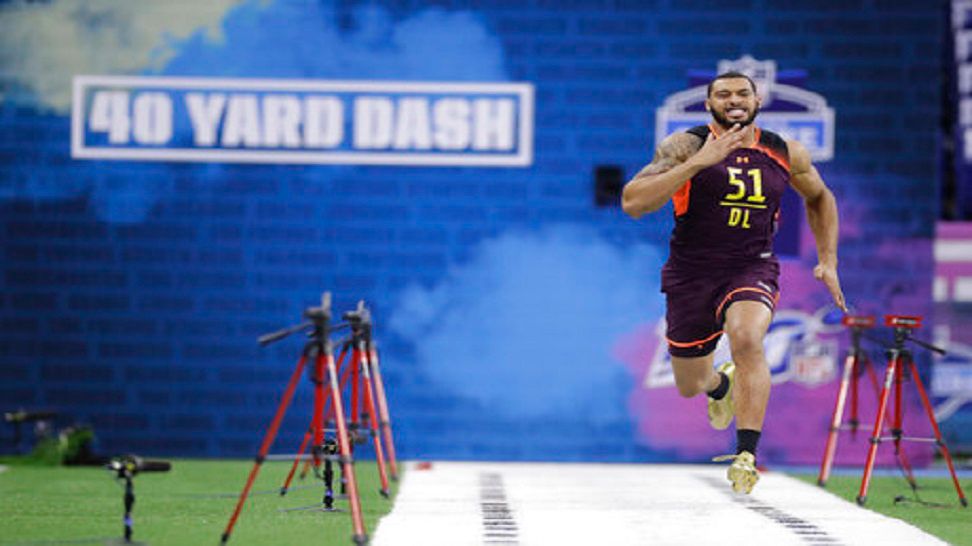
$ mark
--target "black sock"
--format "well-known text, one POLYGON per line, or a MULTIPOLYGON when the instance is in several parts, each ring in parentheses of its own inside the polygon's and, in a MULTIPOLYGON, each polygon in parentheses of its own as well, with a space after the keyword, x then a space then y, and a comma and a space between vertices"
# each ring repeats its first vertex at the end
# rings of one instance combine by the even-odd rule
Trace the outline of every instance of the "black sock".
POLYGON ((717 372, 720 377, 720 384, 713 390, 708 392, 707 395, 711 398, 715 400, 719 400, 725 397, 728 391, 729 387, 729 380, 727 375, 722 372, 717 372))
POLYGON ((761 433, 760 431, 748 429, 737 429, 737 448, 736 453, 738 454, 746 450, 755 456, 757 449, 757 445, 759 441, 761 433))

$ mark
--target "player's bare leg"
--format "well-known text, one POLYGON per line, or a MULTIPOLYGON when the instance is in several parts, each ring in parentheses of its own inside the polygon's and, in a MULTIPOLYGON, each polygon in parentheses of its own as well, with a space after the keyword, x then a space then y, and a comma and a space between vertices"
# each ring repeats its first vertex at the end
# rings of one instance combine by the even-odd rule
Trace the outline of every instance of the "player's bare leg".
POLYGON ((678 391, 684 397, 691 398, 702 392, 708 392, 718 387, 721 378, 713 368, 713 353, 700 357, 671 357, 673 372, 678 391))
POLYGON ((701 393, 707 393, 707 410, 710 423, 713 428, 720 430, 728 428, 733 418, 733 402, 731 393, 734 367, 733 362, 726 362, 719 366, 718 370, 713 370, 713 352, 706 356, 690 358, 672 356, 672 362, 677 388, 682 396, 691 397, 701 393))
POLYGON ((738 301, 731 304, 726 313, 725 332, 729 338, 733 360, 736 365, 734 391, 734 401, 737 432, 737 452, 727 474, 735 491, 749 493, 758 479, 755 463, 756 448, 763 423, 770 393, 771 379, 763 348, 763 341, 772 318, 772 311, 762 303, 754 301, 738 301))
POLYGON ((765 304, 755 301, 738 301, 731 304, 726 313, 725 332, 729 338, 732 356, 737 368, 736 373, 735 397, 737 429, 761 430, 769 397, 771 380, 763 349, 763 341, 772 318, 772 312, 765 304))

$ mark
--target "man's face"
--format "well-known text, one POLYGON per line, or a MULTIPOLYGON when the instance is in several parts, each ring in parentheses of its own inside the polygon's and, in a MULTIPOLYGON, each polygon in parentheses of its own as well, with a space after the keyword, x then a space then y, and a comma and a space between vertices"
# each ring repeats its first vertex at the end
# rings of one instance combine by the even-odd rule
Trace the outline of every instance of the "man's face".
POLYGON ((726 130, 737 124, 746 126, 752 123, 758 114, 760 105, 760 99, 754 92, 750 82, 744 78, 726 78, 713 81, 712 90, 705 102, 706 109, 710 112, 716 122, 726 130))

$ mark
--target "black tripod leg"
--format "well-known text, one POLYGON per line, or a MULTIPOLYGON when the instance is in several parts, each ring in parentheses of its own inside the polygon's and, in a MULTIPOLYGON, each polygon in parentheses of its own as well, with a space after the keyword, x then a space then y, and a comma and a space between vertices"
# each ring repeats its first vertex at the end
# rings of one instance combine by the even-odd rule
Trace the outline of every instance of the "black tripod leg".
POLYGON ((333 479, 334 475, 333 468, 333 464, 330 457, 332 456, 329 452, 328 454, 329 458, 325 460, 323 478, 324 476, 325 492, 323 499, 324 510, 333 510, 334 493, 333 492, 333 479))
POLYGON ((123 521, 124 523, 124 536, 126 544, 130 542, 133 534, 133 520, 131 514, 135 501, 135 497, 133 489, 132 477, 126 476, 124 500, 124 508, 125 512, 123 521))

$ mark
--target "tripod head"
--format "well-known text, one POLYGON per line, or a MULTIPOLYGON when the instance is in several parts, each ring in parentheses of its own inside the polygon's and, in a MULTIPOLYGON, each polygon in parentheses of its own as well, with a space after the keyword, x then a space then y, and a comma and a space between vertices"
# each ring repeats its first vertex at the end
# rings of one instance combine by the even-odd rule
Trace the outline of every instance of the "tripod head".
POLYGON ((885 325, 896 329, 909 330, 919 329, 922 325, 922 316, 890 315, 885 315, 885 325))
POLYGON ((866 331, 874 328, 875 324, 875 317, 872 315, 857 315, 845 314, 841 320, 841 324, 850 331, 851 335, 852 349, 855 354, 861 354, 861 338, 872 340, 874 339, 867 334, 866 331))
POLYGON ((44 421, 56 418, 59 415, 54 411, 27 411, 23 409, 18 409, 18 410, 4 413, 4 421, 9 423, 16 424, 27 422, 44 421))
POLYGON ((343 327, 343 325, 329 326, 332 315, 331 306, 331 293, 327 291, 321 294, 321 306, 306 308, 303 315, 308 320, 297 325, 285 328, 259 337, 258 342, 261 346, 265 346, 288 337, 292 334, 306 330, 310 330, 309 335, 320 340, 326 340, 329 330, 343 327))
POLYGON ((131 454, 113 459, 105 465, 106 469, 115 473, 119 479, 129 479, 141 472, 167 472, 171 470, 171 463, 164 461, 157 461, 145 460, 138 456, 131 454))
POLYGON ((857 329, 861 330, 874 328, 875 324, 875 317, 872 315, 844 315, 841 320, 841 324, 846 327, 852 329, 857 329))
POLYGON ((924 348, 945 356, 946 351, 941 348, 913 337, 912 332, 922 326, 922 316, 894 315, 885 315, 885 325, 893 329, 894 337, 894 349, 899 350, 903 349, 904 343, 910 341, 924 348))
POLYGON ((362 338, 366 341, 370 340, 372 328, 372 323, 370 310, 366 306, 363 300, 360 299, 355 310, 346 312, 341 316, 350 326, 354 336, 362 338))
POLYGON ((58 417, 58 412, 46 410, 36 411, 27 411, 20 407, 16 410, 8 412, 4 412, 3 417, 4 422, 9 423, 13 426, 14 432, 14 445, 18 451, 21 449, 23 437, 22 428, 25 423, 34 423, 34 428, 35 436, 39 438, 48 436, 50 432, 51 426, 50 422, 58 417))
POLYGON ((319 322, 326 322, 330 321, 332 315, 331 308, 332 297, 330 291, 322 292, 321 301, 321 305, 318 307, 311 307, 304 310, 304 317, 308 319, 315 324, 319 322))

